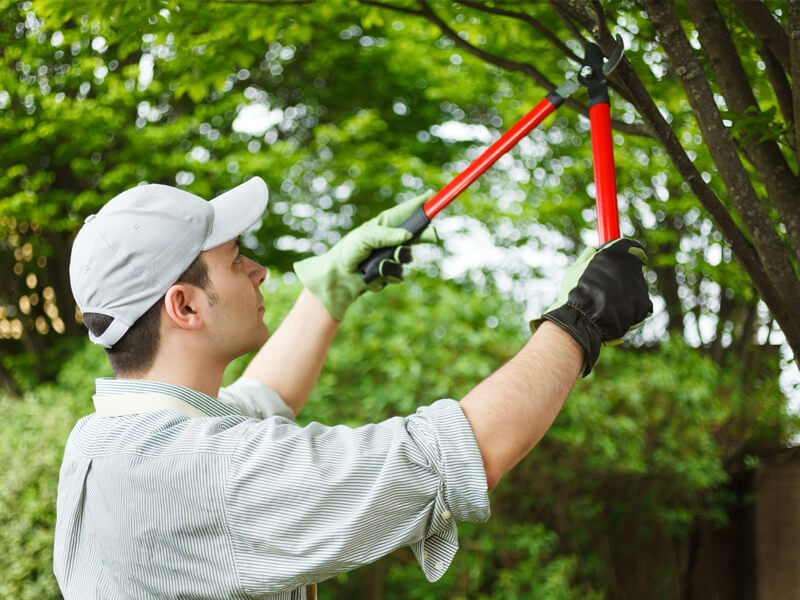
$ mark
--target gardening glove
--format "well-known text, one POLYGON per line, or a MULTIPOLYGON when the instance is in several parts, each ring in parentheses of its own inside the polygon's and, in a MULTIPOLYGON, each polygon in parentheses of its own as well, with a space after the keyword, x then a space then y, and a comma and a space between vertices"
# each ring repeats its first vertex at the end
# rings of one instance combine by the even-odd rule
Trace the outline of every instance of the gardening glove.
MULTIPOLYGON (((335 320, 341 321, 348 307, 365 291, 378 291, 387 284, 402 281, 402 265, 411 261, 411 250, 405 243, 411 241, 413 233, 399 226, 433 196, 435 192, 431 191, 387 210, 353 230, 324 254, 294 263, 294 270, 300 281, 319 299, 335 320), (393 258, 382 261, 379 270, 381 276, 366 284, 357 270, 358 265, 369 256, 374 249, 397 246, 393 258)), ((435 230, 429 225, 413 242, 438 242, 435 230)))
POLYGON ((531 330, 535 329, 544 320, 551 321, 566 330, 584 350, 585 356, 581 377, 589 374, 599 355, 602 344, 613 345, 621 343, 621 339, 627 331, 640 325, 653 310, 644 276, 646 257, 643 247, 637 241, 621 238, 606 243, 599 249, 587 248, 573 265, 566 270, 558 300, 539 318, 531 322, 531 330))

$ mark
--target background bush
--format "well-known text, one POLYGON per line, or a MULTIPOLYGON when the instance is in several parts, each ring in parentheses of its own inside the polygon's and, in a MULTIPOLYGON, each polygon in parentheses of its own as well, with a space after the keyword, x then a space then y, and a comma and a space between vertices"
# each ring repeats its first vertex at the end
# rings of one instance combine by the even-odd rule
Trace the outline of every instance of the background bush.
POLYGON ((60 597, 52 571, 52 551, 58 474, 66 440, 77 419, 93 411, 91 398, 94 387, 94 377, 111 375, 105 355, 99 347, 86 342, 64 365, 55 383, 42 385, 20 397, 0 396, 0 409, 4 418, 0 421, 0 462, 3 466, 2 484, 0 488, 0 578, 0 597, 27 600, 54 598, 60 597))

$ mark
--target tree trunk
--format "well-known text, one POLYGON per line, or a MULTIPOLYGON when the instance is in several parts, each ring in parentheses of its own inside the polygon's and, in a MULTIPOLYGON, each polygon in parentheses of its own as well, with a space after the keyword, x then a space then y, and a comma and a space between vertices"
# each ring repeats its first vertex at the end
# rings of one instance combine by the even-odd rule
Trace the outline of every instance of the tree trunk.
MULTIPOLYGON (((715 3, 708 0, 687 0, 687 6, 698 33, 703 49, 728 108, 742 115, 749 112, 754 115, 760 113, 758 104, 726 24, 715 3)), ((757 172, 770 200, 774 205, 787 229, 787 237, 795 257, 800 255, 800 182, 790 168, 775 140, 757 141, 756 136, 745 134, 746 138, 743 142, 746 154, 757 172)))
MULTIPOLYGON (((747 256, 747 261, 742 261, 760 293, 780 324, 796 356, 800 356, 800 328, 794 307, 800 304, 800 282, 786 250, 766 209, 756 194, 747 172, 741 162, 735 146, 723 124, 708 81, 702 67, 686 37, 672 3, 665 3, 658 0, 643 0, 643 4, 676 73, 684 88, 709 150, 735 207, 751 236, 756 256, 747 256)), ((723 225, 716 214, 712 215, 727 237, 732 235, 730 214, 725 213, 729 222, 723 225)), ((732 244, 732 248, 741 261, 741 244, 732 244)), ((692 186, 692 178, 686 179, 692 186)))

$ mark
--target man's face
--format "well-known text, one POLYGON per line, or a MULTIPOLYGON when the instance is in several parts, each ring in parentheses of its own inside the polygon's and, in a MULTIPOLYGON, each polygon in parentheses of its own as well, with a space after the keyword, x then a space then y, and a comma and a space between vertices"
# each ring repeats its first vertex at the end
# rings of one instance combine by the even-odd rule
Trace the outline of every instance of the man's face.
POLYGON ((211 350, 219 353, 221 357, 229 360, 260 348, 269 337, 269 331, 263 320, 264 315, 263 298, 258 288, 266 277, 266 269, 240 254, 238 238, 203 253, 212 285, 207 294, 209 301, 209 319, 208 324, 210 335, 211 350))

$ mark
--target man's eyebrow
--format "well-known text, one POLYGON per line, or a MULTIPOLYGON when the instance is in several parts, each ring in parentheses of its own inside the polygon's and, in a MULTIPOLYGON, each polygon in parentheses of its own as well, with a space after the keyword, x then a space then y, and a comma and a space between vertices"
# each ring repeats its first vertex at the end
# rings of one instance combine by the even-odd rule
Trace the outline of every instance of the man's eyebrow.
POLYGON ((232 249, 233 250, 237 253, 238 253, 240 246, 240 237, 237 237, 237 238, 233 240, 233 244, 232 249))

